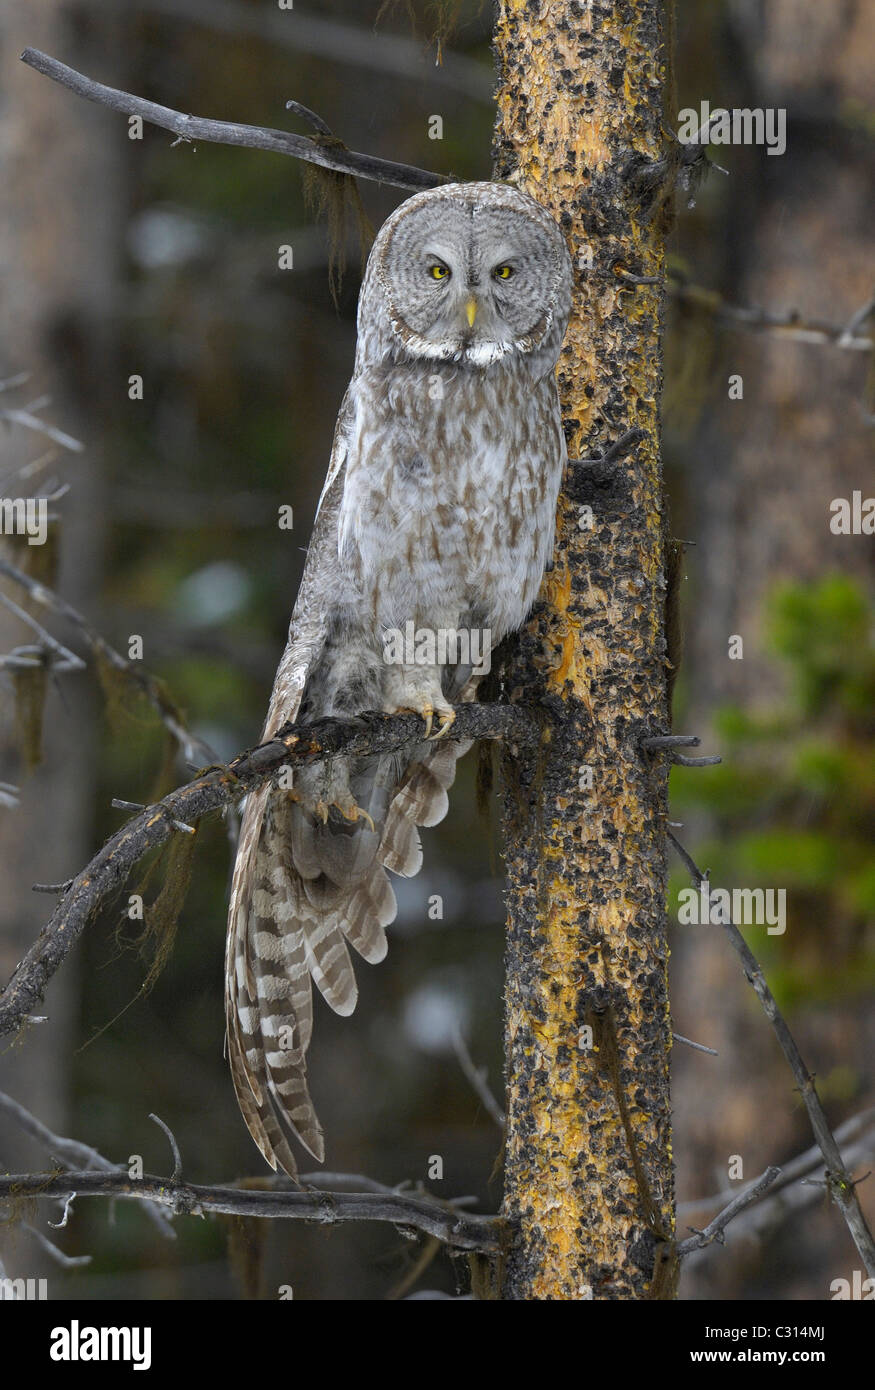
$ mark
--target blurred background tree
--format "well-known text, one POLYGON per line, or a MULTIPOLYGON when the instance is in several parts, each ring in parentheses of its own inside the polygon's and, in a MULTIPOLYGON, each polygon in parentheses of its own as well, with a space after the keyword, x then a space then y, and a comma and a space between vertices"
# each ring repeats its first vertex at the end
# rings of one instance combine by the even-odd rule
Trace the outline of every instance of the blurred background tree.
MULTIPOLYGON (((492 117, 488 6, 392 6, 378 20, 379 0, 338 0, 281 14, 265 0, 139 0, 123 9, 97 0, 44 0, 38 16, 20 0, 0 0, 4 103, 0 154, 10 178, 0 240, 6 266, 3 378, 28 368, 33 395, 52 389, 55 418, 88 445, 62 472, 74 485, 62 506, 60 586, 122 651, 140 633, 146 666, 164 679, 197 731, 224 757, 256 740, 301 570, 338 406, 352 367, 360 256, 355 217, 339 237, 346 265, 335 306, 328 275, 333 239, 306 204, 299 165, 257 151, 179 144, 154 127, 129 140, 125 120, 78 101, 17 64, 19 49, 32 43, 98 78, 182 110, 265 126, 295 125, 285 101, 303 100, 353 147, 468 179, 488 177, 492 117), (447 13, 455 22, 436 68, 434 34, 447 13), (276 525, 280 506, 294 507, 293 531, 276 525), (143 401, 129 399, 128 378, 143 377, 143 401), (280 247, 293 247, 294 270, 280 270, 280 247)), ((675 535, 697 542, 684 565, 687 650, 676 696, 675 727, 708 736, 725 766, 672 777, 676 811, 690 846, 718 883, 788 887, 787 935, 751 934, 837 1122, 871 1102, 873 858, 866 828, 872 802, 872 539, 830 533, 829 501, 866 486, 871 428, 864 409, 867 354, 736 329, 679 298, 670 316, 665 433, 675 535), (744 636, 744 661, 727 659, 731 635, 744 636), (744 378, 743 400, 728 399, 729 375, 744 378)), ((726 298, 844 324, 872 293, 866 174, 875 129, 868 97, 875 28, 871 7, 719 1, 677 5, 676 105, 786 106, 789 149, 778 159, 753 146, 715 150, 731 177, 713 176, 677 218, 675 267, 726 298)), ((491 1176, 502 1135, 464 1078, 453 1044, 458 1029, 500 1093, 503 919, 497 840, 475 811, 473 756, 462 763, 449 820, 428 834, 421 876, 396 884, 400 911, 380 972, 360 971, 360 1006, 351 1021, 320 1008, 310 1078, 330 1142, 329 1167, 392 1181, 426 1179, 430 1155, 442 1155, 445 1193, 473 1193, 491 1210, 501 1195, 491 1176)), ((222 1053, 222 970, 229 846, 226 826, 204 825, 172 955, 147 993, 150 959, 120 909, 89 929, 46 1001, 53 1021, 4 1056, 1 1084, 52 1124, 120 1161, 140 1152, 148 1172, 171 1169, 153 1110, 176 1132, 187 1179, 214 1183, 263 1171, 238 1114, 222 1053)), ((51 1272, 53 1296, 124 1298, 274 1297, 281 1283, 301 1298, 383 1298, 408 1277, 418 1253, 389 1228, 181 1220, 172 1245, 135 1208, 79 1203, 63 1248, 95 1257, 87 1268, 51 1272)), ((697 928, 675 929, 674 1027, 720 1050, 718 1059, 682 1050, 675 1058, 676 1150, 681 1201, 723 1188, 730 1154, 743 1154, 747 1178, 809 1146, 810 1136, 782 1057, 724 941, 697 928)), ((184 781, 184 764, 166 765, 166 732, 148 709, 127 705, 111 723, 87 675, 48 692, 45 761, 29 781, 18 767, 0 775, 23 784, 20 809, 0 812, 3 962, 9 969, 48 913, 28 884, 69 877, 119 822, 110 798, 149 799, 159 776, 184 781)), ((690 1267, 681 1289, 686 1298, 827 1298, 830 1280, 855 1268, 855 1255, 837 1215, 824 1207, 756 1242, 734 1238, 690 1267)), ((363 206, 374 226, 400 201, 402 191, 362 185, 363 206)), ((452 1292, 455 1272, 441 1255, 420 1282, 452 1292)), ((0 1159, 11 1170, 22 1152, 3 1125, 0 1159)))

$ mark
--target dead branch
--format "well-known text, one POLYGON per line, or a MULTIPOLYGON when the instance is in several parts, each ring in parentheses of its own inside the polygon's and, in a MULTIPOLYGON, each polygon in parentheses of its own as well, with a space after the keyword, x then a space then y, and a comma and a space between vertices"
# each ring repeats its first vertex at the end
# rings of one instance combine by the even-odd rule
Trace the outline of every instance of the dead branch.
MULTIPOLYGON (((855 1160, 868 1161, 871 1154, 875 1152, 875 1106, 847 1120, 834 1131, 836 1140, 856 1155, 855 1160)), ((757 1206, 766 1198, 770 1201, 779 1194, 823 1168, 823 1154, 816 1144, 782 1165, 780 1178, 757 1200, 757 1206)), ((680 1203, 678 1207, 678 1217, 685 1217, 711 1208, 725 1206, 734 1196, 733 1189, 724 1189, 705 1197, 680 1203)))
MULTIPOLYGON (((23 958, 0 997, 0 1036, 17 1031, 42 1001, 47 984, 96 911, 123 887, 132 868, 150 851, 164 844, 176 830, 173 822, 193 825, 267 782, 282 768, 341 754, 352 757, 396 751, 423 741, 423 721, 416 715, 384 715, 375 712, 353 720, 321 719, 309 725, 285 725, 267 742, 237 756, 229 765, 211 768, 135 816, 113 835, 69 886, 63 884, 63 896, 41 934, 23 958)), ((445 736, 452 741, 475 739, 510 739, 523 743, 536 736, 539 723, 531 711, 521 706, 464 704, 458 707, 455 722, 445 736)))
POLYGON ((723 1234, 727 1225, 747 1208, 762 1197, 781 1175, 781 1168, 771 1166, 748 1187, 736 1195, 720 1213, 701 1231, 695 1231, 693 1235, 678 1243, 676 1251, 679 1257, 684 1257, 717 1241, 723 1243, 723 1234))
POLYGON ((415 190, 431 188, 450 180, 434 172, 349 150, 342 146, 325 144, 287 131, 219 121, 185 114, 95 81, 36 49, 26 48, 20 57, 24 63, 84 98, 129 116, 135 116, 174 133, 181 142, 200 141, 246 147, 289 156, 329 169, 400 188, 415 190))
POLYGON ((30 615, 0 590, 0 602, 39 637, 38 643, 18 647, 8 654, 0 657, 0 665, 19 669, 42 667, 57 674, 85 669, 85 664, 81 658, 58 642, 30 615))
MULTIPOLYGON (((758 962, 737 925, 731 921, 721 923, 741 961, 746 978, 753 987, 771 1024, 786 1059, 796 1079, 815 1139, 825 1160, 827 1189, 840 1210, 869 1275, 875 1277, 875 1244, 859 1203, 854 1182, 847 1171, 834 1135, 828 1123, 811 1074, 769 988, 758 962)), ((691 875, 694 887, 698 890, 707 881, 689 854, 669 829, 668 838, 691 875)))
POLYGON ((35 1174, 0 1176, 0 1198, 58 1199, 93 1196, 155 1203, 176 1215, 231 1215, 272 1219, 306 1220, 326 1225, 368 1220, 389 1223, 404 1229, 414 1229, 439 1240, 451 1248, 497 1254, 500 1249, 499 1221, 497 1217, 464 1213, 432 1198, 401 1193, 304 1191, 267 1191, 244 1188, 194 1185, 146 1175, 138 1180, 121 1173, 72 1172, 61 1174, 35 1174))
MULTIPOLYGON (((823 1157, 817 1145, 782 1166, 781 1177, 747 1207, 735 1223, 734 1237, 761 1240, 788 1219, 797 1219, 807 1210, 823 1202, 822 1182, 811 1180, 816 1173, 824 1174, 823 1157)), ((846 1168, 856 1168, 870 1164, 875 1156, 875 1128, 870 1124, 867 1132, 855 1140, 859 1130, 859 1117, 854 1117, 836 1130, 836 1139, 841 1142, 846 1168)), ((731 1199, 732 1192, 722 1192, 704 1201, 685 1203, 679 1209, 679 1218, 731 1199)), ((691 1257, 693 1264, 701 1256, 697 1254, 691 1257)))
POLYGON ((807 320, 796 310, 777 312, 758 307, 739 306, 726 301, 719 292, 687 282, 679 272, 669 272, 668 294, 674 301, 708 313, 720 322, 751 330, 768 332, 790 341, 830 345, 844 350, 872 351, 873 338, 860 334, 860 330, 875 311, 875 301, 871 301, 859 309, 845 326, 840 326, 817 320, 807 320))
MULTIPOLYGON (((84 450, 84 443, 42 420, 35 414, 36 410, 41 409, 50 403, 50 398, 44 396, 20 408, 5 407, 0 410, 0 419, 9 424, 14 424, 44 435, 63 448, 71 452, 79 453, 84 450)), ((5 388, 20 384, 29 375, 25 373, 4 382, 5 388)))
MULTIPOLYGON (((77 1169, 96 1170, 106 1173, 127 1173, 127 1169, 108 1160, 94 1148, 75 1140, 60 1136, 54 1133, 23 1106, 6 1093, 0 1091, 0 1113, 4 1114, 40 1145, 53 1160, 72 1171, 77 1169)), ((167 1239, 176 1239, 175 1232, 165 1213, 157 1206, 146 1204, 144 1209, 167 1239)))
MULTIPOLYGON (((107 642, 85 617, 54 591, 0 557, 0 574, 26 591, 32 600, 67 620, 82 633, 95 655, 102 658, 115 669, 124 672, 146 697, 178 744, 187 762, 196 768, 216 761, 215 753, 205 741, 192 734, 185 726, 177 709, 161 682, 135 663, 127 660, 107 642)), ((41 629, 48 644, 54 641, 41 629)))
POLYGON ((459 1064, 466 1078, 487 1112, 499 1128, 503 1129, 506 1121, 504 1112, 489 1087, 486 1068, 478 1068, 474 1062, 460 1027, 456 1025, 453 1030, 452 1043, 459 1064))

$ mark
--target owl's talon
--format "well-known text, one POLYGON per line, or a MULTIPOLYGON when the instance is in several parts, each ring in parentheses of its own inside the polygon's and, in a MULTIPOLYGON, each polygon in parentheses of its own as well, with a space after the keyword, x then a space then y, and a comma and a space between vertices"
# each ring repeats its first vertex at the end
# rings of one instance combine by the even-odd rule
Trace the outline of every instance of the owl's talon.
POLYGON ((436 741, 444 737, 450 730, 456 719, 456 711, 451 709, 448 711, 439 711, 438 716, 438 720, 439 726, 437 731, 432 737, 430 741, 436 741))
POLYGON ((419 715, 425 722, 424 741, 436 741, 447 733, 456 719, 456 712, 451 706, 446 705, 435 707, 430 700, 425 700, 422 704, 415 706, 411 704, 387 709, 386 712, 391 714, 412 713, 419 715), (432 732, 435 716, 437 715, 438 727, 436 732, 432 732))
POLYGON ((367 811, 357 805, 346 807, 334 803, 346 820, 356 823, 361 820, 365 822, 372 833, 376 833, 376 827, 373 819, 367 811))

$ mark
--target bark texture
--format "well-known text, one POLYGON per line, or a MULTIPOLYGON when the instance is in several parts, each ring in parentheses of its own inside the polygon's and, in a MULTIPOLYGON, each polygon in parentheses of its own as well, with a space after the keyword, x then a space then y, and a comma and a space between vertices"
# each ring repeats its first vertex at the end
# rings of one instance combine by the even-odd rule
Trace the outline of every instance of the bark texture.
POLYGON ((654 183, 646 190, 640 174, 662 155, 662 6, 654 0, 535 3, 505 0, 499 6, 495 42, 499 72, 494 176, 520 184, 551 210, 567 234, 578 274, 574 309, 558 374, 571 459, 598 457, 631 428, 642 432, 625 455, 603 465, 570 464, 560 501, 554 564, 509 670, 512 696, 539 699, 550 718, 536 754, 511 750, 504 766, 509 913, 506 999, 507 1123, 505 1212, 510 1232, 501 1290, 504 1299, 628 1299, 672 1296, 673 1187, 669 1098, 670 1023, 668 1010, 665 893, 665 766, 640 752, 641 736, 668 728, 664 628, 664 526, 659 447, 661 285, 632 285, 622 274, 662 279, 663 217, 654 183))

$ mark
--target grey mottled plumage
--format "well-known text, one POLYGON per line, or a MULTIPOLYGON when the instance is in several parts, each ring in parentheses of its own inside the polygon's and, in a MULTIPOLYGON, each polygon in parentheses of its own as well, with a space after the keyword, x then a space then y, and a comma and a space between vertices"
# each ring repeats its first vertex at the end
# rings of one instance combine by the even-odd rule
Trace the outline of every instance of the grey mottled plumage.
MULTIPOLYGON (((330 465, 264 731, 266 738, 286 720, 414 708, 445 732, 453 717, 452 704, 475 698, 478 672, 472 664, 396 665, 384 659, 387 630, 489 630, 493 646, 522 623, 534 599, 552 546, 556 501, 566 455, 554 373, 570 309, 571 267, 564 239, 550 216, 525 194, 507 185, 477 183, 441 187, 409 198, 384 224, 372 249, 359 302, 356 367, 339 415, 330 465)), ((306 1059, 312 1028, 311 979, 337 1013, 351 1014, 358 995, 348 945, 370 963, 383 959, 396 904, 386 870, 407 876, 417 873, 422 857, 417 827, 436 824, 446 813, 456 762, 468 745, 426 740, 408 753, 307 767, 247 798, 231 895, 226 966, 227 1043, 236 1093, 252 1137, 271 1166, 296 1174, 291 1135, 322 1161, 322 1134, 307 1090, 306 1059)))

